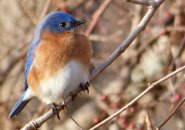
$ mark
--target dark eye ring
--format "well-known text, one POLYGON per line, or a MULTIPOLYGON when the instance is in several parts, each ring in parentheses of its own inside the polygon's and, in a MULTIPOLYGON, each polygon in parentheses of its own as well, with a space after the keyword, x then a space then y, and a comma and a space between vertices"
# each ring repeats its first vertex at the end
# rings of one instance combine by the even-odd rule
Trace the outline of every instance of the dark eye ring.
POLYGON ((67 24, 65 22, 61 22, 63 23, 60 23, 61 28, 62 27, 66 27, 67 24))

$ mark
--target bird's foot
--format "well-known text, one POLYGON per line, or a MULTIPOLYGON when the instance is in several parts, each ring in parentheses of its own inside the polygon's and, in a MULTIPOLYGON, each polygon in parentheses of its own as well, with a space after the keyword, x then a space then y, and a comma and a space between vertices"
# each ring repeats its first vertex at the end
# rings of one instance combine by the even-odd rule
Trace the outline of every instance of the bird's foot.
POLYGON ((60 118, 59 114, 60 110, 64 109, 66 105, 65 104, 61 105, 61 104, 52 103, 52 108, 53 114, 56 114, 58 119, 60 120, 60 118))
POLYGON ((72 93, 71 91, 70 95, 72 99, 70 100, 74 101, 78 94, 72 93))
POLYGON ((89 82, 85 82, 87 83, 82 83, 78 86, 80 87, 82 91, 89 93, 89 88, 87 87, 91 87, 90 86, 89 82))

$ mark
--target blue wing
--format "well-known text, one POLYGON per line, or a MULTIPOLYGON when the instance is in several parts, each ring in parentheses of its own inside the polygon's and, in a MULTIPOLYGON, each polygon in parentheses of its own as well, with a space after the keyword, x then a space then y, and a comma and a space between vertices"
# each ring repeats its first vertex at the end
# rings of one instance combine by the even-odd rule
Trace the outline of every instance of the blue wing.
POLYGON ((30 98, 27 96, 31 96, 28 94, 29 93, 28 88, 19 99, 16 103, 11 110, 9 114, 9 118, 11 118, 18 115, 24 108, 31 99, 31 97, 30 98))
POLYGON ((25 92, 27 88, 28 88, 27 79, 28 74, 31 66, 33 62, 34 52, 35 49, 39 43, 39 40, 35 41, 33 39, 33 41, 28 52, 27 57, 25 68, 24 74, 24 78, 25 92))
POLYGON ((26 63, 25 67, 24 76, 24 80, 25 90, 28 88, 27 79, 28 74, 31 66, 33 62, 34 52, 35 48, 37 47, 40 42, 41 29, 43 24, 41 23, 36 29, 35 33, 33 37, 33 39, 31 43, 31 45, 28 51, 26 63))
POLYGON ((18 115, 23 109, 31 99, 33 97, 33 93, 31 91, 28 87, 27 78, 30 68, 33 62, 34 54, 34 52, 36 48, 40 42, 41 29, 42 25, 41 23, 36 29, 36 31, 34 35, 33 39, 31 43, 31 45, 28 51, 26 63, 25 68, 24 76, 24 80, 25 90, 23 94, 20 98, 16 103, 12 109, 9 115, 9 118, 11 118, 18 115))
POLYGON ((11 118, 18 115, 24 108, 30 100, 31 100, 32 96, 30 93, 29 88, 28 90, 27 77, 28 73, 31 66, 32 65, 33 57, 34 50, 37 44, 32 44, 30 49, 29 50, 27 55, 27 59, 25 69, 24 75, 26 76, 24 78, 25 90, 23 94, 16 103, 11 110, 9 116, 9 118, 11 118))

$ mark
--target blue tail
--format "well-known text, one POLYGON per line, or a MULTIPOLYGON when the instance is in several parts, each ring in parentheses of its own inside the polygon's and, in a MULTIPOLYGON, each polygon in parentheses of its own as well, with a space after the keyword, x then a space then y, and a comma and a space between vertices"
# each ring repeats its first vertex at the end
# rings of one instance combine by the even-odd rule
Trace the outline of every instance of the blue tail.
POLYGON ((27 93, 26 95, 27 91, 24 92, 24 93, 17 102, 14 106, 10 112, 9 117, 10 118, 11 118, 18 115, 23 109, 31 99, 31 98, 26 99, 27 97, 27 93))

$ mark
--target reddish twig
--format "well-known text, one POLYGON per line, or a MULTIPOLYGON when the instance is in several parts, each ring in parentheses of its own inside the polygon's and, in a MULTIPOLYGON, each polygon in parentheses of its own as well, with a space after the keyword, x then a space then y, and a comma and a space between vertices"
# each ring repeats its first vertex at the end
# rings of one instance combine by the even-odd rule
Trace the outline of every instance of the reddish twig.
POLYGON ((175 68, 175 61, 176 61, 178 57, 180 57, 183 52, 183 51, 185 47, 185 36, 184 36, 181 42, 178 53, 177 54, 173 59, 171 63, 169 68, 169 72, 173 71, 175 68))
POLYGON ((84 33, 88 36, 89 36, 91 32, 92 32, 96 25, 98 21, 104 12, 111 2, 113 0, 105 0, 101 5, 98 10, 94 13, 92 22, 91 22, 87 28, 86 32, 84 33))
POLYGON ((166 123, 176 112, 183 104, 185 101, 185 96, 174 109, 171 113, 171 115, 170 113, 168 117, 167 115, 167 118, 155 129, 159 130, 162 126, 164 126, 166 123))

